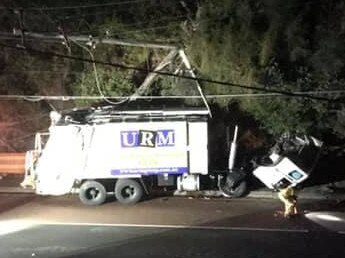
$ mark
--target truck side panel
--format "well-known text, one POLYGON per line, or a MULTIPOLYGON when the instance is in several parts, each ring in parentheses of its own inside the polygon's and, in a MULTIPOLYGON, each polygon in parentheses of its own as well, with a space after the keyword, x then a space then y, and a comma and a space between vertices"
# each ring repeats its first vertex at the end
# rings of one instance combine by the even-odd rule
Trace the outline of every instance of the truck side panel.
POLYGON ((86 178, 111 178, 129 176, 127 177, 147 175, 170 174, 179 174, 188 173, 189 169, 187 159, 187 142, 186 121, 177 121, 175 122, 139 122, 111 123, 100 125, 96 125, 94 131, 88 151, 87 163, 83 177, 86 178))

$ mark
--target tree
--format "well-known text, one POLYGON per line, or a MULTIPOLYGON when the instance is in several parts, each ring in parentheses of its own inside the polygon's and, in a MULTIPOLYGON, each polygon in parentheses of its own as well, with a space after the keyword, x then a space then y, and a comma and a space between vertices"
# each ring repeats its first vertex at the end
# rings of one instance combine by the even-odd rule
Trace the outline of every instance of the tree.
POLYGON ((81 100, 76 102, 77 105, 86 106, 96 103, 104 102, 110 104, 118 102, 120 100, 108 98, 112 96, 116 97, 121 96, 127 96, 131 95, 134 91, 134 86, 132 82, 129 74, 122 71, 112 70, 102 68, 98 68, 97 76, 91 68, 88 73, 83 73, 79 79, 75 84, 74 94, 80 96, 85 96, 87 97, 92 96, 96 97, 98 96, 103 98, 95 100, 81 100))
MULTIPOLYGON (((216 1, 209 1, 205 0, 199 9, 195 23, 199 25, 194 30, 190 30, 186 40, 188 44, 188 52, 193 59, 194 64, 202 75, 214 79, 240 84, 262 87, 268 90, 281 90, 295 92, 302 92, 343 89, 345 71, 344 67, 345 53, 344 40, 345 8, 344 3, 337 1, 273 1, 267 0, 253 1, 249 0, 241 1, 230 0, 216 1)), ((271 97, 232 99, 227 102, 239 102, 242 109, 251 113, 269 133, 276 135, 286 131, 295 131, 303 133, 313 133, 319 135, 326 131, 332 130, 342 123, 341 117, 344 104, 332 102, 323 102, 293 97, 271 96, 271 97)), ((218 94, 249 93, 258 93, 254 91, 245 91, 235 88, 208 84, 206 88, 209 93, 218 94)), ((340 133, 341 137, 345 137, 345 131, 340 133)))

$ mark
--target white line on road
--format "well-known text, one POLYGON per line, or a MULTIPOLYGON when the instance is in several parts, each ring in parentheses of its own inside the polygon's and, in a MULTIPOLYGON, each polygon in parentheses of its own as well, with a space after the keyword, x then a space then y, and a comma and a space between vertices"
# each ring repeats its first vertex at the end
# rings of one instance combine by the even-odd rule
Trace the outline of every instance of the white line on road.
POLYGON ((257 231, 280 232, 285 232, 302 233, 306 233, 310 230, 300 229, 281 229, 267 228, 237 227, 215 226, 202 226, 180 225, 172 225, 150 224, 112 224, 104 223, 106 224, 100 223, 66 223, 58 222, 54 223, 49 222, 41 224, 47 225, 51 225, 72 226, 93 226, 112 227, 116 227, 151 228, 174 229, 186 229, 209 230, 226 230, 249 231, 257 231))

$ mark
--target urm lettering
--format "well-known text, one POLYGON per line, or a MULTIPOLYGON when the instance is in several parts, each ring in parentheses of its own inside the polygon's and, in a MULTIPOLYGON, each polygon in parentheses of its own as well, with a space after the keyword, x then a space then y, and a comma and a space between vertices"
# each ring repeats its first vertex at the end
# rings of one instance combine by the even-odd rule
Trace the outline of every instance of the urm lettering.
POLYGON ((169 130, 161 130, 153 131, 149 130, 127 131, 120 131, 121 137, 121 147, 149 147, 153 148, 158 147, 175 146, 175 134, 174 130, 169 130))

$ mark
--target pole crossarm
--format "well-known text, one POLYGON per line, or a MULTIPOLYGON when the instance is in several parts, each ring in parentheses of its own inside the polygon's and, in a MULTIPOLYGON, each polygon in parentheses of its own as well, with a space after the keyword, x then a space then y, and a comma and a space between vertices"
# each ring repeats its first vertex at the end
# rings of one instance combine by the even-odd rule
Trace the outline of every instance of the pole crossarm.
MULTIPOLYGON (((68 40, 69 39, 73 41, 84 42, 88 42, 92 39, 93 43, 99 44, 103 43, 104 44, 117 45, 133 47, 139 47, 150 48, 161 49, 172 50, 177 49, 177 47, 173 45, 155 43, 143 42, 125 40, 105 38, 94 38, 89 36, 83 35, 80 35, 76 36, 68 36, 68 40)), ((25 37, 29 37, 38 39, 51 40, 63 40, 63 35, 61 34, 47 34, 28 32, 24 31, 23 34, 24 32, 25 37)), ((15 36, 21 36, 21 30, 15 30, 14 33, 15 36)))

